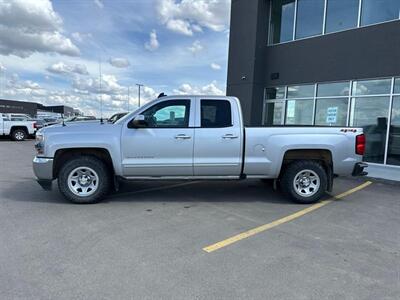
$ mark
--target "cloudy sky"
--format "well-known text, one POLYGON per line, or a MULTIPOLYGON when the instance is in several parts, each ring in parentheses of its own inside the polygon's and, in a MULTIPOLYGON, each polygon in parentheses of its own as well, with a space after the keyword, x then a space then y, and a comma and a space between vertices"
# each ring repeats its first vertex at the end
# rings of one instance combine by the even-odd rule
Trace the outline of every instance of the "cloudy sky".
POLYGON ((0 0, 0 98, 33 101, 51 105, 63 104, 79 108, 87 114, 100 114, 100 99, 102 99, 104 117, 116 112, 127 110, 128 86, 130 91, 130 110, 137 106, 137 82, 145 85, 142 91, 142 100, 149 101, 161 92, 172 94, 198 93, 207 94, 225 94, 226 84, 230 5, 230 0, 42 0, 0 0), (100 90, 99 70, 101 60, 102 77, 100 90))

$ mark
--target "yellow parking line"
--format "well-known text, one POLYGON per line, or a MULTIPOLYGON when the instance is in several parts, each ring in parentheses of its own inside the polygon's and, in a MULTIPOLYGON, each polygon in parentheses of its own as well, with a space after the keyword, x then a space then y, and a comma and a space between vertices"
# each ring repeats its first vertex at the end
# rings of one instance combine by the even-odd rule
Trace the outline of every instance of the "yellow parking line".
POLYGON ((372 182, 368 181, 360 185, 336 196, 332 196, 332 198, 320 202, 306 208, 295 213, 274 221, 270 223, 262 225, 244 232, 236 235, 224 240, 203 248, 203 250, 209 253, 217 250, 249 237, 264 231, 268 230, 277 226, 291 221, 320 208, 330 203, 336 199, 340 199, 351 194, 360 190, 372 184, 372 182))

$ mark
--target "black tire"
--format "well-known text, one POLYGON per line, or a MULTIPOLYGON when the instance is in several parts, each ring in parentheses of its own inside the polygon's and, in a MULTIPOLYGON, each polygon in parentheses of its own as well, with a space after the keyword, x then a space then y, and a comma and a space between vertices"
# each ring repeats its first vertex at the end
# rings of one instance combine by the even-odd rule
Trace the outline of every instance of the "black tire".
POLYGON ((23 129, 13 129, 11 133, 11 139, 14 141, 24 141, 27 137, 28 136, 27 132, 23 129))
MULTIPOLYGON (((297 203, 308 204, 316 202, 320 200, 327 190, 328 180, 327 174, 325 170, 321 164, 316 161, 308 160, 299 160, 291 163, 286 167, 281 178, 280 183, 283 193, 297 203), (319 177, 314 177, 314 181, 315 180, 319 180, 319 187, 314 189, 309 196, 305 196, 306 191, 303 190, 304 194, 302 196, 301 191, 302 186, 296 185, 294 182, 296 178, 299 173, 306 170, 310 170, 315 173, 319 177), (295 186, 298 186, 297 190, 295 186)), ((317 184, 317 181, 313 182, 317 184)))
POLYGON ((111 176, 110 172, 107 167, 103 161, 95 157, 91 156, 79 156, 81 157, 76 157, 69 160, 62 166, 59 172, 58 179, 58 186, 60 191, 66 199, 74 203, 81 204, 92 204, 100 202, 107 194, 109 192, 111 184, 111 176), (71 172, 80 167, 85 168, 89 168, 95 171, 98 177, 97 188, 94 193, 88 196, 80 196, 75 194, 70 188, 68 182, 68 178, 71 172))

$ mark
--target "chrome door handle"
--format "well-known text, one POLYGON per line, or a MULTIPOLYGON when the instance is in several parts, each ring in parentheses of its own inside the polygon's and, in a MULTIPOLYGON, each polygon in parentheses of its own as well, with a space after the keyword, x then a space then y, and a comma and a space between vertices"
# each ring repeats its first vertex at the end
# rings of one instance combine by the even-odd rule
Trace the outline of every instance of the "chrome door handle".
POLYGON ((179 134, 175 136, 175 139, 189 139, 192 137, 184 134, 179 134))
POLYGON ((221 137, 224 139, 235 139, 239 137, 236 135, 231 134, 227 134, 221 137))

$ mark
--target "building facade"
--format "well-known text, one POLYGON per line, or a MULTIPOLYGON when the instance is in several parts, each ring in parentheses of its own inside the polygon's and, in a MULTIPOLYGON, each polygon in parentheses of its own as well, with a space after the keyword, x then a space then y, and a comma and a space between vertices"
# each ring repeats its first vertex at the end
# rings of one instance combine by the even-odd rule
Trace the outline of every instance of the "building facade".
POLYGON ((45 106, 41 104, 32 102, 22 101, 10 100, 0 99, 0 113, 20 113, 29 115, 34 119, 38 114, 38 112, 46 112, 51 113, 62 114, 67 117, 75 115, 74 109, 71 107, 63 105, 51 106, 45 106))
POLYGON ((0 113, 17 113, 26 114, 32 117, 35 117, 37 112, 38 106, 38 104, 36 103, 19 101, 11 100, 0 99, 0 113))
POLYGON ((246 125, 251 126, 309 125, 314 126, 352 126, 363 127, 367 137, 367 147, 364 160, 374 164, 388 166, 400 166, 400 0, 232 0, 227 90, 227 94, 239 97, 242 103, 246 125))

